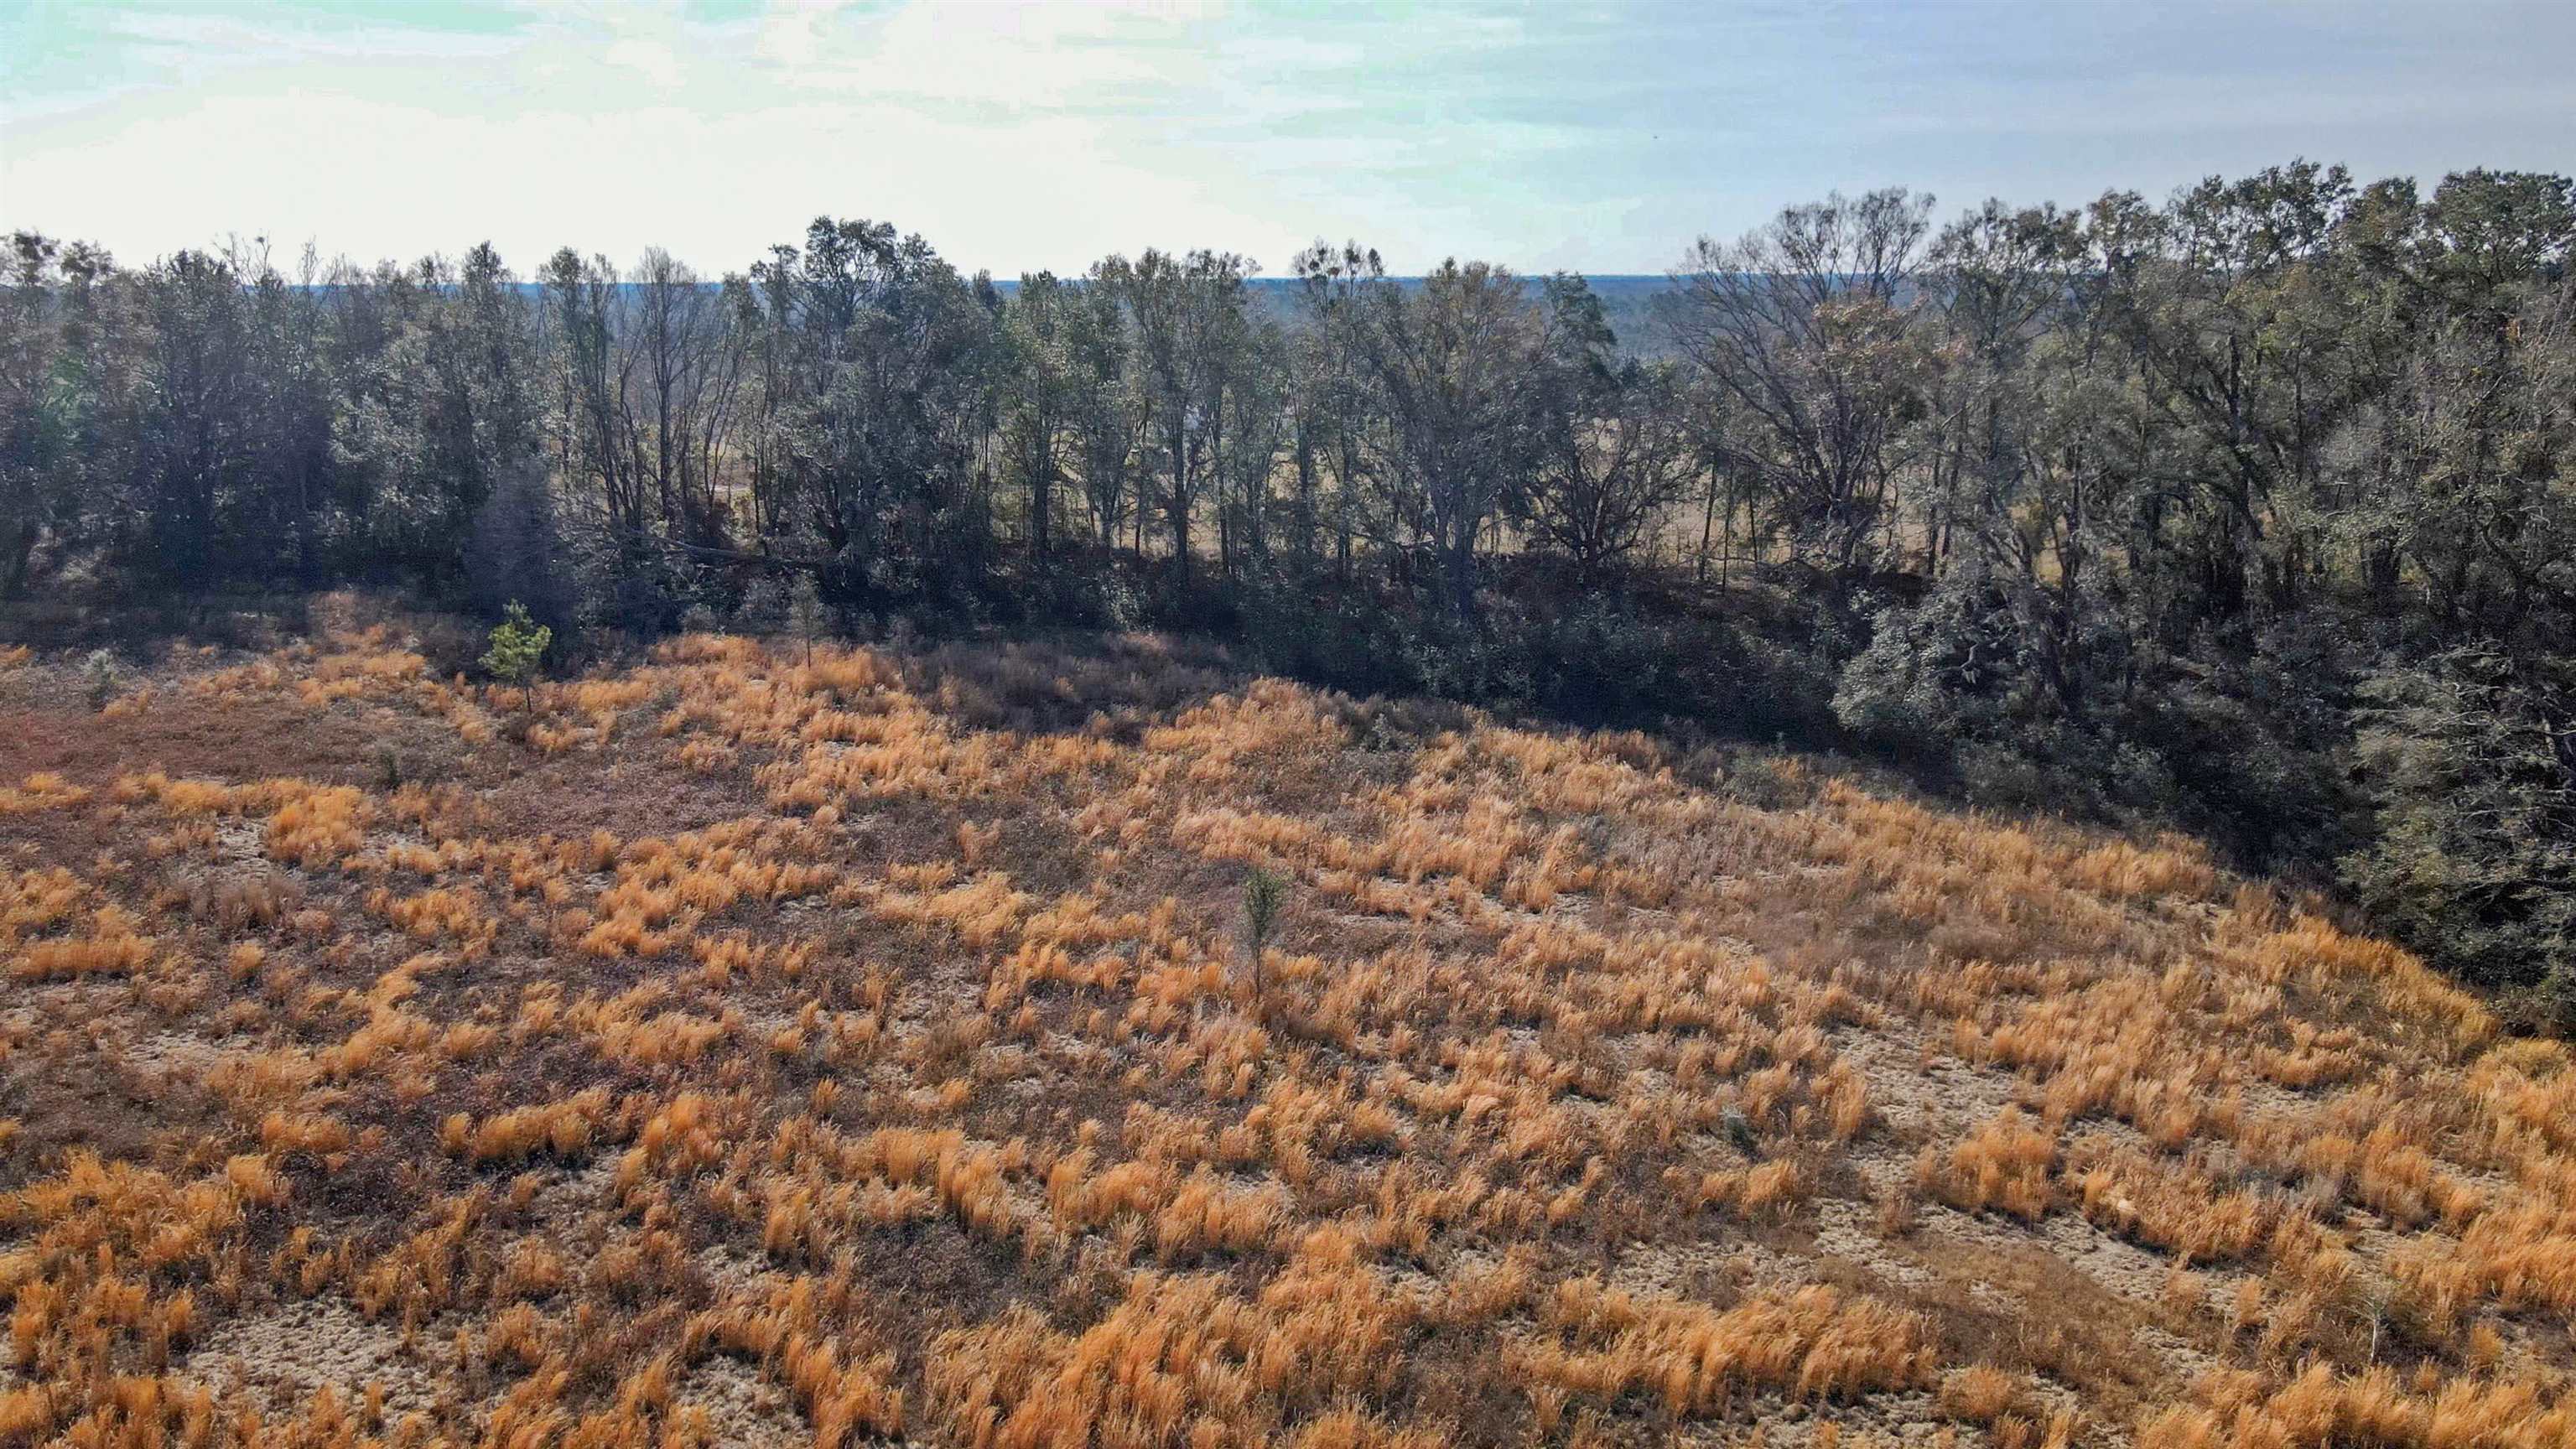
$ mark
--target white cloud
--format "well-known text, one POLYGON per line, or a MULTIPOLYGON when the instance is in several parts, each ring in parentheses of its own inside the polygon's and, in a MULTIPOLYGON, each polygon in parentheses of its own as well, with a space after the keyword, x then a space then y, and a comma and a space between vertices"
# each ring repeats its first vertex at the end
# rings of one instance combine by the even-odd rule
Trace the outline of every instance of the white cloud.
POLYGON ((4 222, 108 240, 132 261, 239 232, 371 258, 458 250, 489 236, 523 273, 561 244, 624 258, 653 242, 713 273, 744 267, 774 242, 797 240, 814 214, 867 215, 922 232, 966 267, 1077 269, 1103 252, 1177 243, 1241 244, 1270 230, 1261 217, 1202 191, 1192 177, 1128 163, 1102 144, 1098 122, 1080 117, 1034 118, 1005 132, 959 124, 904 104, 807 100, 720 115, 675 106, 460 116, 320 89, 169 105, 12 152, 4 222))
POLYGON ((762 59, 793 68, 809 67, 821 57, 828 21, 847 4, 847 0, 775 0, 759 26, 756 52, 762 59))
POLYGON ((631 38, 612 41, 602 56, 608 64, 635 71, 667 90, 681 82, 681 67, 679 59, 671 46, 659 41, 631 38))
POLYGON ((1715 16, 1694 8, 1388 16, 1353 7, 1321 17, 1236 14, 1217 4, 776 0, 758 17, 702 24, 675 3, 520 0, 521 24, 501 34, 447 34, 408 24, 327 26, 270 19, 112 15, 33 83, 20 55, 0 107, 0 223, 97 238, 135 259, 237 232, 318 241, 366 257, 458 249, 489 233, 523 269, 563 243, 625 257, 655 242, 710 273, 743 266, 821 212, 878 217, 921 232, 963 266, 1076 268, 1109 249, 1213 244, 1277 266, 1314 236, 1362 238, 1410 270, 1452 252, 1615 269, 1657 268, 1694 232, 1732 233, 1798 196, 1903 180, 1946 195, 2081 198, 2112 184, 2144 188, 2302 153, 2350 160, 2364 174, 2471 164, 2552 164, 2546 44, 2517 51, 2480 24, 2424 44, 2428 24, 2385 15, 2379 36, 2303 49, 2275 14, 2219 65, 2174 21, 2064 16, 1999 37, 1897 8, 1827 26, 1790 0, 1715 16))
POLYGON ((221 15, 154 12, 114 14, 105 27, 111 35, 135 44, 131 54, 143 59, 198 64, 245 64, 282 65, 319 60, 379 60, 392 57, 467 60, 504 55, 512 44, 507 36, 464 33, 399 23, 374 23, 334 30, 245 20, 221 15))

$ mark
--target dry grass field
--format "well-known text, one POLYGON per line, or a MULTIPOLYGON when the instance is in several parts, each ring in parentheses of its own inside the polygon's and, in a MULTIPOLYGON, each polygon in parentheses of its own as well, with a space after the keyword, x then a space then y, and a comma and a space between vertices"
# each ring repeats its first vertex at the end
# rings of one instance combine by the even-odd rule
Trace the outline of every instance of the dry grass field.
POLYGON ((2531 1448, 2576 1440, 2576 1074, 2562 1045, 2506 1039, 2475 999, 2196 852, 1923 807, 1778 756, 1546 730, 1234 677, 1149 640, 907 654, 690 635, 636 667, 498 696, 432 675, 396 626, 343 624, 266 657, 180 652, 93 713, 72 662, 4 656, 0 729, 0 1444, 1230 1446, 1373 1449, 1462 1443, 2531 1448), (1243 899, 1255 869, 1287 884, 1256 972, 1243 899))

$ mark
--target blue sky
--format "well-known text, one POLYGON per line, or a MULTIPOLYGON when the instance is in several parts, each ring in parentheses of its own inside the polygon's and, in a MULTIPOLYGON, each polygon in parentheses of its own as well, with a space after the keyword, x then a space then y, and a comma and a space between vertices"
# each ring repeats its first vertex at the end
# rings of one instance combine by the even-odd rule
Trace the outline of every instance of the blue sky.
POLYGON ((131 262, 240 234, 372 260, 493 241, 522 272, 565 243, 625 260, 656 243, 711 273, 740 268, 823 212, 879 218, 922 233, 964 268, 1075 270, 1106 251, 1205 244, 1245 251, 1275 272, 1309 239, 1358 237, 1410 272, 1451 254, 1600 272, 1664 270, 1696 234, 1736 235, 1788 201, 1897 182, 1935 193, 1945 215, 1986 197, 2077 202, 2114 186, 2158 196, 2196 177, 2307 156, 2430 181, 2468 165, 2576 170, 2576 0, 2043 0, 1813 0, 1645 4, 936 3, 932 0, 679 0, 655 5, 536 0, 0 0, 0 226, 97 239, 131 262))

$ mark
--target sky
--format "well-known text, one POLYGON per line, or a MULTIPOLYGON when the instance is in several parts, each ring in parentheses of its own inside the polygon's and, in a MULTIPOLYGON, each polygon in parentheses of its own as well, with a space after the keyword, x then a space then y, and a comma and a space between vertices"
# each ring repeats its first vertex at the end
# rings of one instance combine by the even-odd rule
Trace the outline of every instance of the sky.
POLYGON ((657 244, 711 276, 743 268, 823 214, 881 220, 922 235, 964 270, 1075 272, 1109 251, 1201 246, 1240 251, 1277 274, 1308 241, 1357 238, 1409 273, 1451 255, 1598 273, 1663 272, 1699 234, 1731 239, 1792 201, 1898 183, 1934 194, 1945 216, 1983 200, 2080 202, 2113 188, 2159 197, 2193 180, 2305 157, 2425 182, 2466 167, 2576 170, 2576 0, 1698 0, 1629 4, 1300 4, 1172 0, 1037 4, 988 0, 0 0, 0 228, 101 241, 125 263, 260 236, 277 252, 407 259, 491 240, 522 274, 565 244, 623 261, 657 244))

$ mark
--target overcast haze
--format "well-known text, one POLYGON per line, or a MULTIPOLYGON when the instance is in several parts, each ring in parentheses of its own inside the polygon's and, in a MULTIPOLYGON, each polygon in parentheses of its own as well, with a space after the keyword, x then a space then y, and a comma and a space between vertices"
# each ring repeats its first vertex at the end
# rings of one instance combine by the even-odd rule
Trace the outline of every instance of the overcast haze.
POLYGON ((657 242, 710 273, 739 268, 822 212, 880 218, 925 235, 962 268, 1077 270, 1107 251, 1205 244, 1248 252, 1274 273, 1310 238, 1359 236, 1409 272, 1451 253, 1596 272, 1662 271, 1695 233, 1735 234, 1790 199, 1898 182, 1937 193, 1944 215, 1986 195, 2076 202, 2115 185, 2159 196, 2192 178, 2306 156, 2425 179, 2471 165, 2556 170, 2576 165, 2576 4, 1683 3, 1663 6, 1027 5, 718 0, 647 6, 459 0, 117 5, 88 0, 0 0, 0 224, 102 241, 129 263, 237 233, 369 259, 494 242, 521 273, 565 243, 623 260, 657 242))

